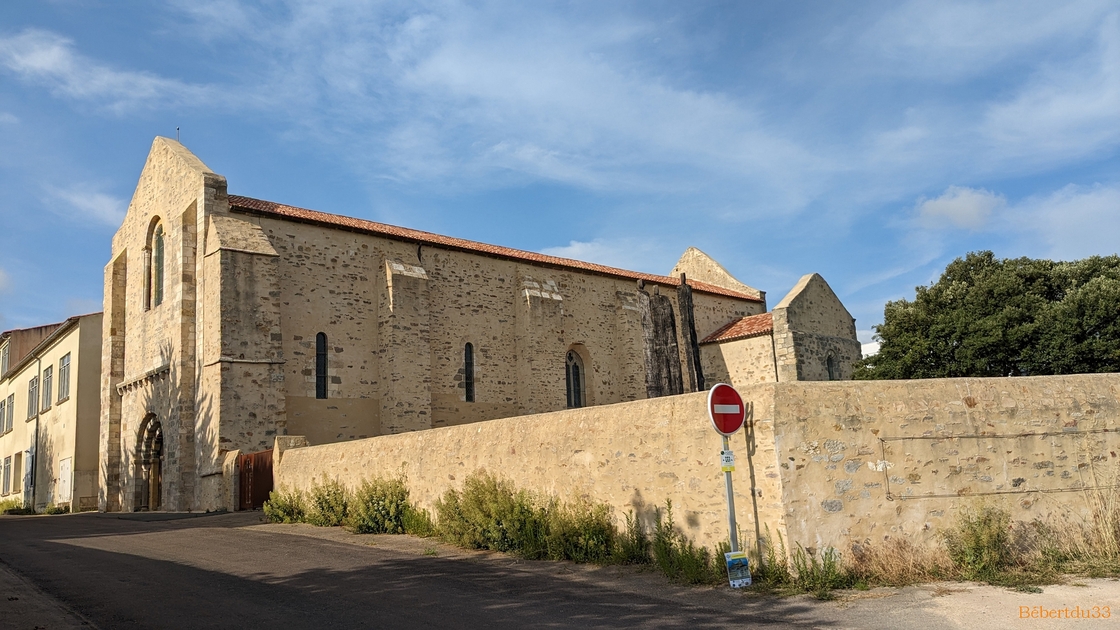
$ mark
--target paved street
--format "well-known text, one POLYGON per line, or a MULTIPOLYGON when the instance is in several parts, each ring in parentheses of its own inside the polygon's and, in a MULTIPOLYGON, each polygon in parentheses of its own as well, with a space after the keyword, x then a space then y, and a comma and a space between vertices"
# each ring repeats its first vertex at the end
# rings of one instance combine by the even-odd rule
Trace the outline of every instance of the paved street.
POLYGON ((287 628, 514 628, 537 627, 686 628, 753 627, 912 628, 1075 627, 1114 627, 1115 619, 1103 623, 1017 619, 1018 605, 1112 605, 1120 614, 1120 589, 1115 581, 1093 581, 1075 586, 1047 587, 1045 595, 1033 595, 967 585, 883 589, 845 596, 838 602, 818 602, 806 597, 760 597, 720 589, 676 587, 655 573, 636 569, 522 561, 500 554, 459 550, 433 541, 402 536, 356 536, 339 529, 260 524, 259 512, 197 516, 148 514, 0 517, 0 628, 287 628))

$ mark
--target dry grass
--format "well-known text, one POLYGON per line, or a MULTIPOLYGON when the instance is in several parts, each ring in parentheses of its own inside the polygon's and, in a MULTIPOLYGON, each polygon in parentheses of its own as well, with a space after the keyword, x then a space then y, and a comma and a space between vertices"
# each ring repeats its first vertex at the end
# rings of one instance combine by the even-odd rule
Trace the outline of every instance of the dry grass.
POLYGON ((926 582, 954 579, 958 573, 947 551, 943 546, 929 547, 916 545, 907 538, 891 538, 881 543, 875 544, 853 545, 848 570, 860 580, 870 585, 901 586, 926 582))

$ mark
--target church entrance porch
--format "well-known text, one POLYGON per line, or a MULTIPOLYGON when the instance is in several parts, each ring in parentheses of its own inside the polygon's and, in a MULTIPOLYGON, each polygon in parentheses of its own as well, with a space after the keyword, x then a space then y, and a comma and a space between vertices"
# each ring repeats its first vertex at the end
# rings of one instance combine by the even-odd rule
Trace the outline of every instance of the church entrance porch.
POLYGON ((143 422, 138 443, 136 485, 136 511, 156 511, 162 509, 162 491, 163 435, 161 423, 152 415, 143 422))

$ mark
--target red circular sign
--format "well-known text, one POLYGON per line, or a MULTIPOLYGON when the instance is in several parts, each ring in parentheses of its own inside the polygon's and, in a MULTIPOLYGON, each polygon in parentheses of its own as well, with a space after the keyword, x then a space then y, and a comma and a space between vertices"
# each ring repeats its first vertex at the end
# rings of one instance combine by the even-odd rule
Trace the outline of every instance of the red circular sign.
POLYGON ((712 424, 716 431, 725 436, 729 436, 737 431, 743 424, 745 417, 745 406, 738 392, 729 385, 721 383, 716 385, 710 390, 708 400, 708 410, 712 424))

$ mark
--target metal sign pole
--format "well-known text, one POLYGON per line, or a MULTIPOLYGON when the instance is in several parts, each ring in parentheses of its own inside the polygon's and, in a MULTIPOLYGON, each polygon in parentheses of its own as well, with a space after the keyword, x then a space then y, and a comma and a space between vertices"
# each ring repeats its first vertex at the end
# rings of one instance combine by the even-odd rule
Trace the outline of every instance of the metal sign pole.
MULTIPOLYGON (((728 512, 728 517, 730 533, 731 552, 738 552, 739 550, 734 502, 732 476, 731 471, 724 470, 728 512)), ((725 435, 723 438, 723 452, 730 452, 729 437, 725 435)))

